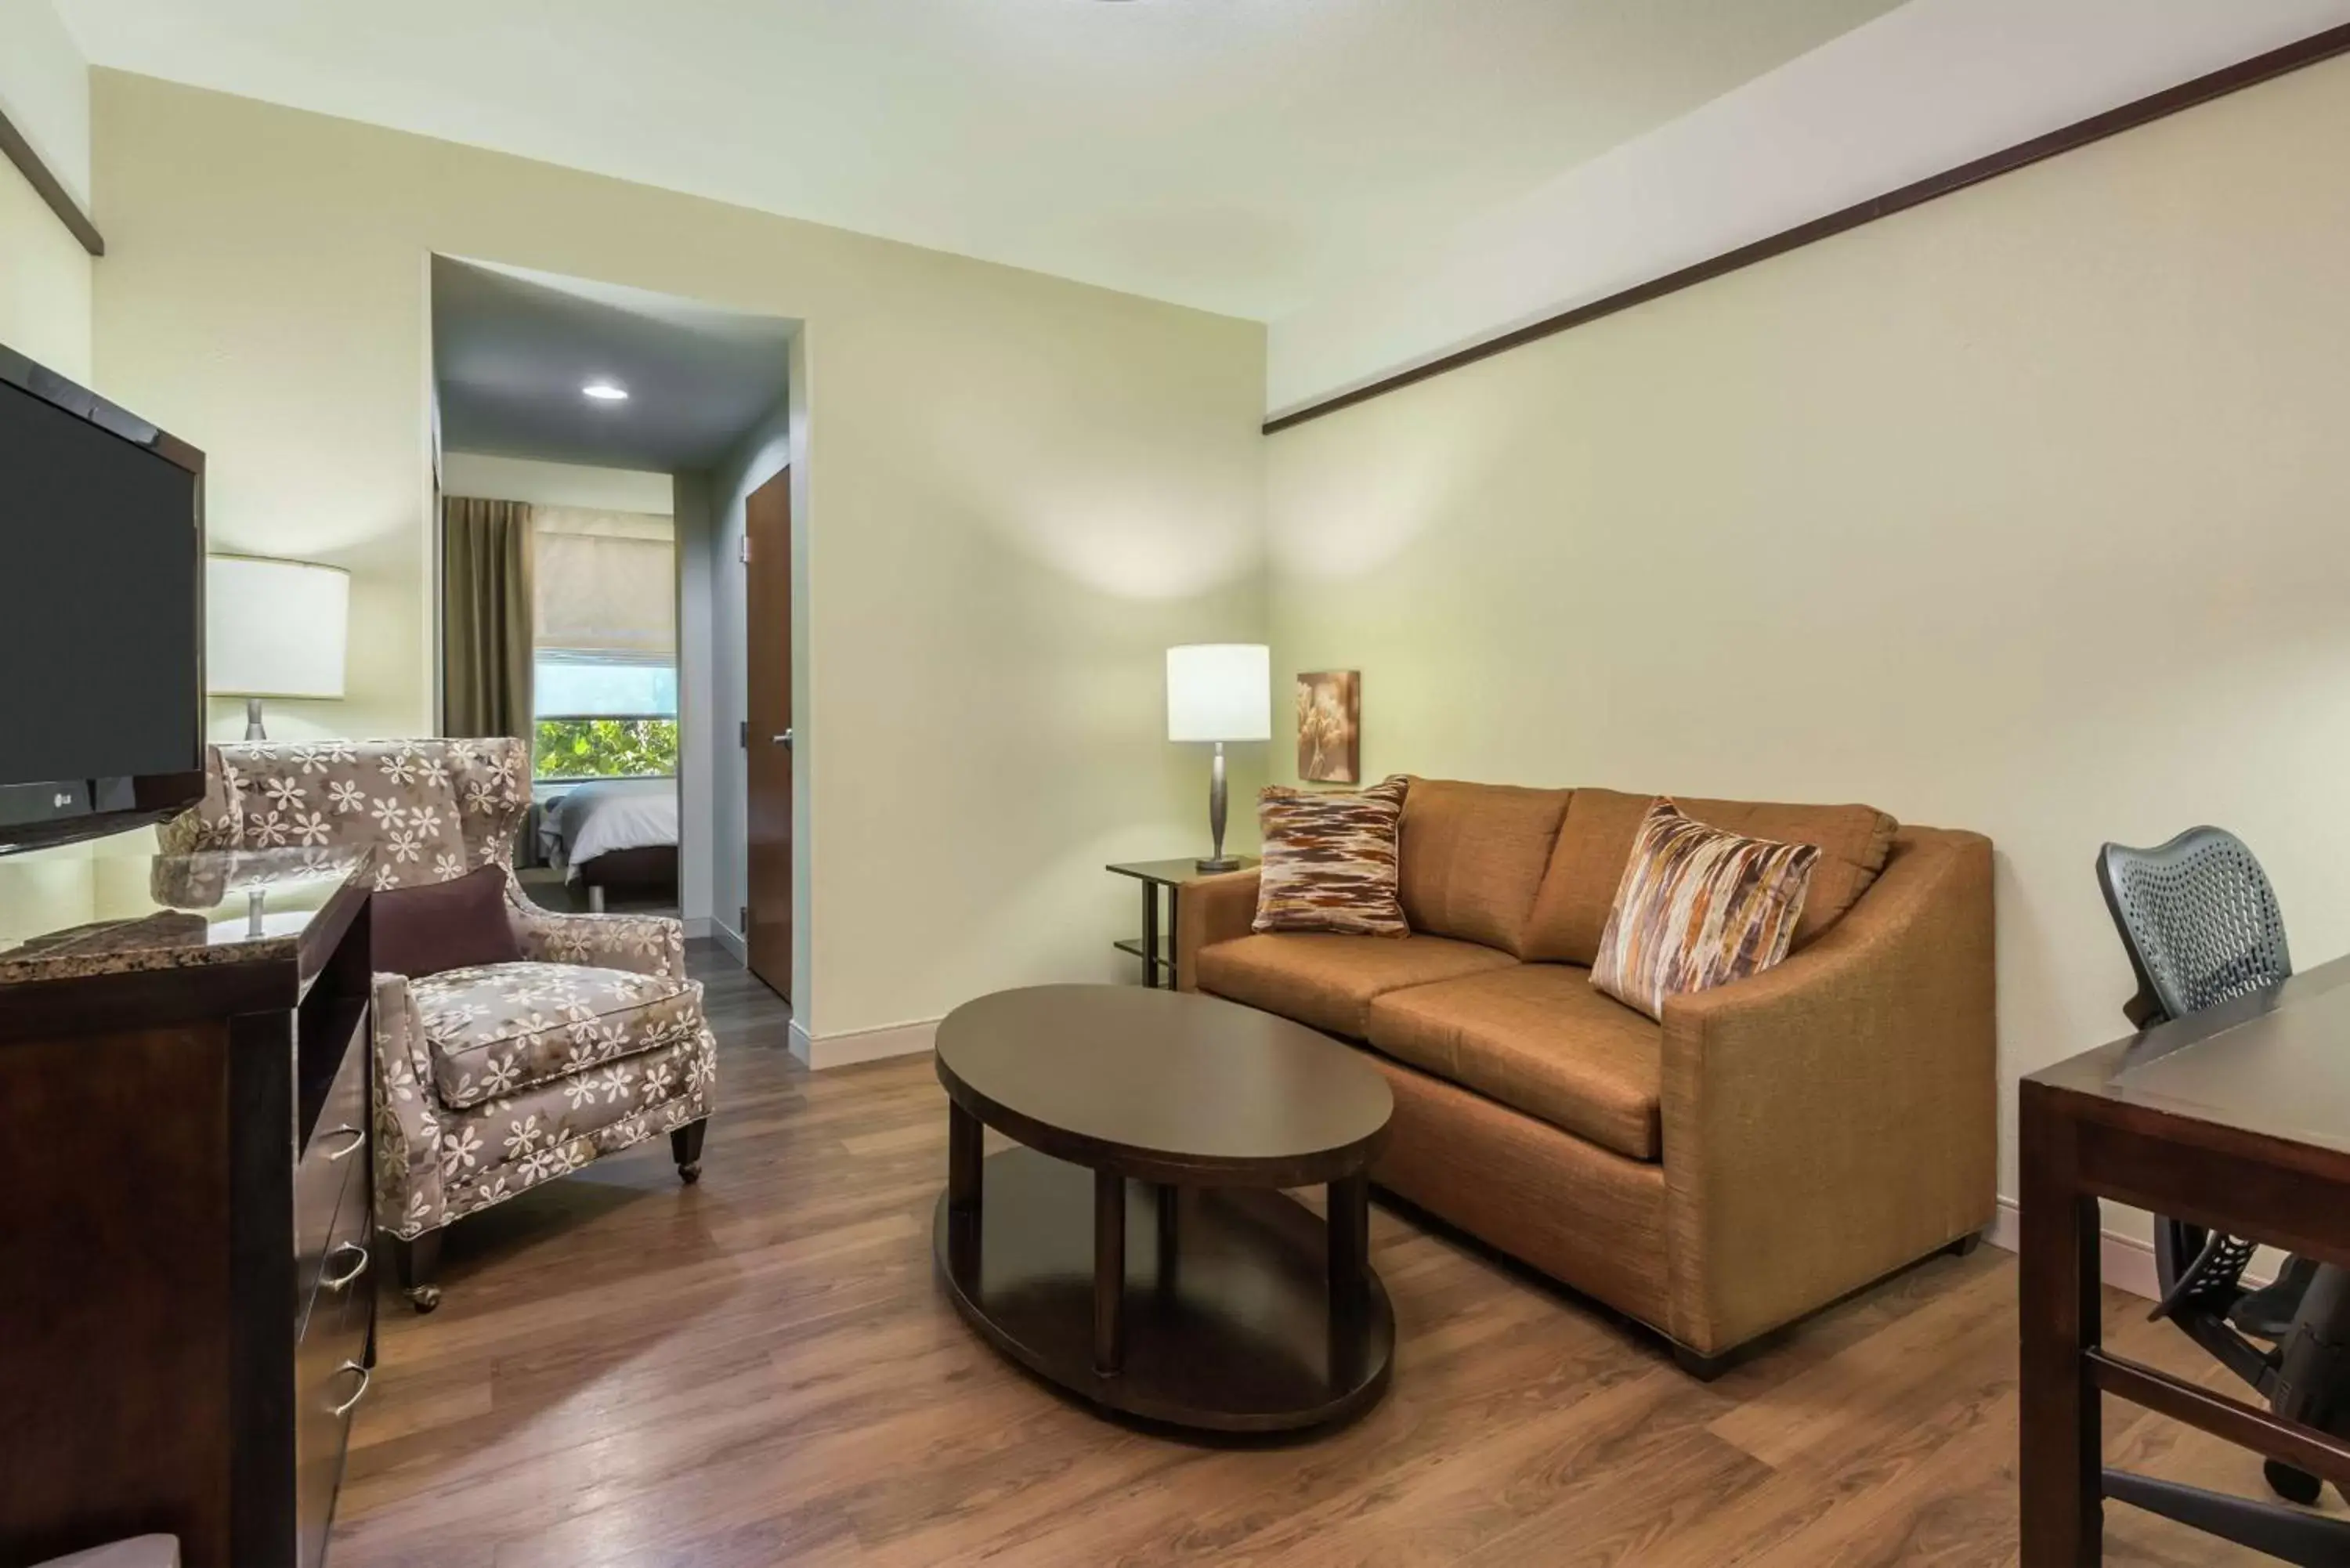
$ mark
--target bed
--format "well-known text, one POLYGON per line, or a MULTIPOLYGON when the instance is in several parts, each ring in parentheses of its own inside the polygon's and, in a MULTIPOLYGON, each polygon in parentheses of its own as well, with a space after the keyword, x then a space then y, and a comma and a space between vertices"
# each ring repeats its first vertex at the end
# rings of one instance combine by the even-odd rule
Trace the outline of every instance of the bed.
POLYGON ((569 786, 545 805, 539 819, 540 847, 550 864, 563 869, 567 885, 585 888, 590 910, 602 910, 608 888, 639 896, 664 895, 671 903, 677 899, 679 826, 678 791, 674 779, 633 779, 588 782, 569 786))

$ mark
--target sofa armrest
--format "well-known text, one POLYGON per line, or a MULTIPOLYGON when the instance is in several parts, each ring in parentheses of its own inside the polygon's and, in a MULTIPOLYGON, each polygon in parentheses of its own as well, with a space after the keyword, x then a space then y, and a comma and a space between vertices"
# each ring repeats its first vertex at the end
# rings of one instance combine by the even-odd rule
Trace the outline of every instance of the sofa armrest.
POLYGON ((1667 1000, 1660 1096, 1675 1338, 1700 1353, 1717 1354, 1830 1302, 1991 1222, 1996 1203, 1997 1088, 1991 844, 1977 834, 1905 828, 1881 876, 1854 909, 1810 946, 1765 973, 1722 988, 1667 1000))
POLYGON ((1260 870, 1253 868, 1209 877, 1178 886, 1176 892, 1176 956, 1178 990, 1188 992, 1197 990, 1197 956, 1203 947, 1250 934, 1257 908, 1260 870))
POLYGON ((407 978, 381 972, 372 978, 371 1069, 374 1075, 374 1205, 378 1224, 406 1240, 446 1223, 446 1208, 440 1166, 441 1127, 446 1116, 439 1102, 421 1014, 407 978))
POLYGON ((682 925, 677 919, 657 916, 583 914, 550 911, 530 901, 509 878, 507 919, 525 960, 608 968, 680 980, 685 978, 682 925))

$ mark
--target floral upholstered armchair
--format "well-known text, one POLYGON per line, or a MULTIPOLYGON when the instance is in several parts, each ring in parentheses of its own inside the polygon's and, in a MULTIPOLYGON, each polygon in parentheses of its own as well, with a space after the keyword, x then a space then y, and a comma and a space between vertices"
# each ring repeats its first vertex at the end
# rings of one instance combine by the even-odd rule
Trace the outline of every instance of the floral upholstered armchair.
POLYGON ((371 846, 380 892, 451 882, 490 866, 504 872, 504 918, 522 961, 473 965, 414 977, 379 971, 373 981, 376 1224, 393 1238, 401 1284, 420 1312, 438 1304, 435 1274, 442 1231, 453 1220, 666 1131, 682 1179, 695 1181, 715 1078, 714 1041, 703 1017, 701 984, 685 976, 681 925, 670 918, 555 913, 529 902, 513 875, 513 846, 529 801, 528 748, 517 739, 236 743, 210 750, 205 801, 164 827, 166 852, 329 845, 371 846))

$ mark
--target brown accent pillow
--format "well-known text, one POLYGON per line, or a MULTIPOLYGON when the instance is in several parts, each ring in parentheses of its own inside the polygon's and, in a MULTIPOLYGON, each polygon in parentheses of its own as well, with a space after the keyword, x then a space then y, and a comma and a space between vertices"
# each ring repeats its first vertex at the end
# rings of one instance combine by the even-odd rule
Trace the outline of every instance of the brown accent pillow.
POLYGON ((1650 810, 1638 832, 1590 978, 1595 988, 1659 1021, 1667 996, 1707 990, 1769 969, 1785 958, 1821 852, 1816 846, 1743 837, 1692 820, 1662 798, 1650 810))
POLYGON ((506 915, 506 876, 504 867, 491 865, 450 880, 374 892, 370 898, 371 961, 373 971, 418 978, 455 969, 520 961, 523 955, 506 915))
POLYGON ((1528 917, 1544 874, 1569 797, 1568 791, 1411 778, 1399 832, 1399 902, 1412 930, 1483 944, 1520 957, 1528 917))
POLYGON ((1260 793, 1259 808, 1263 860, 1254 931, 1315 931, 1405 937, 1410 930, 1399 900, 1398 835, 1409 781, 1398 775, 1360 792, 1314 792, 1268 785, 1260 793))

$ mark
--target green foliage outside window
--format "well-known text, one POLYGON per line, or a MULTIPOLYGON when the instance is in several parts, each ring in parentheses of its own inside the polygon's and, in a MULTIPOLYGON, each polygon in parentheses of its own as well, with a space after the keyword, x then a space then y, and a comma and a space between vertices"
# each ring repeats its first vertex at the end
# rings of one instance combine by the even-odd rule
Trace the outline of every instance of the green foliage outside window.
POLYGON ((679 724, 674 719, 550 718, 536 722, 534 752, 534 776, 543 780, 605 778, 640 776, 672 776, 676 773, 679 745, 679 724))

